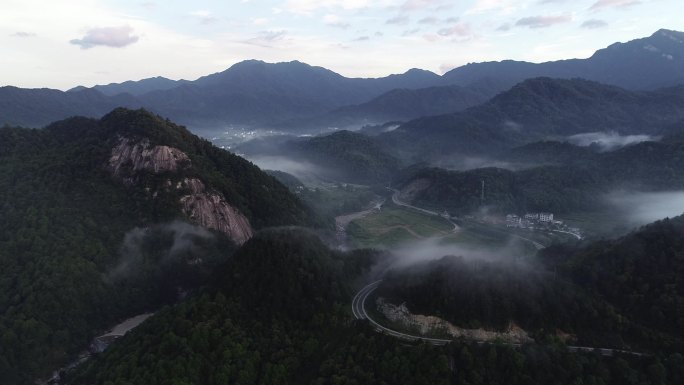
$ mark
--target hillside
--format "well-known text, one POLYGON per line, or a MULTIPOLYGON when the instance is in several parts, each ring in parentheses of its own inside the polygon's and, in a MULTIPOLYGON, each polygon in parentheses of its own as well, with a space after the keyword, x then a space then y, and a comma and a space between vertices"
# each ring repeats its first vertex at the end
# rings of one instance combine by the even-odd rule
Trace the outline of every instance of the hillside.
POLYGON ((590 58, 565 60, 541 63, 534 63, 506 60, 499 62, 474 63, 453 69, 443 76, 453 84, 466 85, 479 80, 496 81, 504 90, 526 79, 543 76, 558 78, 582 78, 629 89, 654 89, 684 83, 684 68, 681 63, 684 58, 684 32, 661 29, 648 37, 637 39, 624 43, 615 43, 606 48, 596 51, 590 58))
POLYGON ((440 316, 462 327, 505 330, 512 322, 537 339, 548 338, 547 333, 566 342, 583 346, 602 346, 645 351, 681 351, 684 341, 682 330, 682 297, 684 292, 681 280, 684 266, 684 216, 655 222, 619 239, 578 246, 558 245, 542 250, 536 261, 517 260, 511 256, 492 257, 488 260, 469 256, 444 258, 390 271, 378 290, 378 295, 398 304, 404 303, 413 314, 431 314, 440 316))
POLYGON ((251 240, 228 262, 216 271, 215 283, 200 293, 157 314, 102 354, 68 377, 66 383, 72 385, 141 383, 157 385, 173 382, 203 385, 222 383, 262 384, 266 383, 289 384, 361 383, 366 384, 441 384, 464 383, 515 384, 547 383, 572 384, 579 382, 621 384, 634 379, 647 384, 676 384, 683 364, 678 354, 641 358, 629 356, 603 357, 593 354, 570 353, 559 345, 530 345, 515 349, 502 345, 481 345, 460 340, 443 347, 409 343, 375 332, 364 322, 351 323, 348 308, 351 298, 350 283, 369 269, 378 258, 376 253, 361 251, 343 254, 329 250, 310 234, 300 231, 279 229, 261 233, 251 240))
POLYGON ((395 130, 381 135, 381 139, 388 147, 427 159, 433 159, 454 154, 491 155, 522 144, 590 132, 614 132, 618 134, 643 134, 658 135, 667 127, 684 118, 684 94, 674 89, 646 92, 635 92, 580 79, 567 80, 544 78, 535 78, 523 82, 483 104, 455 114, 421 118, 406 123, 395 130))
POLYGON ((191 134, 184 128, 142 110, 116 109, 101 119, 74 118, 54 123, 42 130, 4 127, 0 131, 0 193, 3 197, 0 213, 0 307, 0 334, 3 340, 0 350, 0 383, 29 384, 70 360, 90 343, 92 337, 125 318, 176 301, 178 295, 203 283, 212 269, 257 230, 268 226, 312 224, 311 214, 285 187, 244 159, 219 149, 191 134))
POLYGON ((9 124, 40 127, 52 121, 75 115, 98 117, 116 106, 142 107, 187 125, 212 128, 218 125, 237 124, 255 127, 276 126, 297 129, 297 125, 319 128, 332 126, 345 127, 372 123, 376 120, 395 121, 442 113, 450 113, 479 103, 527 79, 545 77, 569 79, 582 78, 631 90, 653 90, 663 87, 672 87, 683 83, 684 32, 661 30, 648 37, 624 43, 617 43, 598 51, 588 59, 575 59, 537 64, 511 61, 476 63, 465 65, 440 76, 428 71, 413 69, 404 73, 378 78, 348 78, 327 69, 298 62, 270 63, 254 60, 237 63, 224 71, 202 77, 193 81, 175 81, 159 77, 121 83, 96 86, 89 90, 77 87, 68 92, 53 90, 20 90, 31 95, 31 98, 16 98, 17 89, 9 87, 0 88, 0 124, 9 124), (72 104, 74 94, 97 91, 99 96, 72 104), (35 111, 33 117, 25 111, 35 111))
POLYGON ((381 95, 367 102, 361 104, 342 107, 317 117, 284 122, 277 126, 284 128, 319 128, 323 127, 356 128, 363 125, 374 124, 380 124, 391 121, 405 121, 414 119, 424 116, 431 116, 457 112, 484 102, 496 94, 477 87, 440 86, 417 89, 395 89, 381 95))
POLYGON ((359 133, 343 130, 326 135, 298 138, 279 136, 256 139, 237 147, 237 151, 244 153, 251 157, 265 156, 282 158, 286 162, 302 162, 301 168, 307 169, 322 178, 337 181, 360 184, 375 184, 390 180, 399 169, 401 165, 400 161, 383 148, 376 139, 359 133))
POLYGON ((529 155, 530 148, 517 149, 514 153, 520 162, 531 162, 542 161, 545 165, 514 171, 498 168, 485 168, 462 171, 451 171, 435 168, 414 169, 401 175, 395 182, 413 204, 450 210, 455 215, 469 214, 481 208, 481 182, 485 181, 486 188, 484 205, 494 212, 500 213, 534 211, 546 211, 565 213, 581 210, 595 210, 604 207, 606 203, 599 198, 617 190, 658 191, 677 191, 684 188, 683 142, 644 142, 622 148, 611 152, 597 153, 578 147, 548 142, 532 145, 534 158, 529 155), (558 147, 565 148, 567 153, 557 152, 557 156, 544 156, 544 151, 556 151, 558 147))

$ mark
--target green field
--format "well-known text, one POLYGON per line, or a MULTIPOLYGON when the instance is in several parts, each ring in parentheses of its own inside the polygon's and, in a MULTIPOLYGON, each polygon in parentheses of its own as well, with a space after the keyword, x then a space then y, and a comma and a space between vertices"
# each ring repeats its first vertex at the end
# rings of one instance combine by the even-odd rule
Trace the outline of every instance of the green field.
POLYGON ((371 247, 390 248, 408 242, 431 238, 439 238, 444 244, 462 244, 477 247, 485 247, 494 249, 515 243, 523 244, 525 254, 531 246, 524 242, 517 241, 507 232, 497 227, 470 221, 462 223, 460 229, 454 233, 452 224, 443 218, 422 213, 411 209, 389 204, 384 206, 381 211, 353 221, 348 225, 347 232, 350 241, 354 247, 371 247))
POLYGON ((424 239, 432 237, 455 237, 452 233, 453 227, 448 221, 443 218, 420 213, 416 211, 387 204, 378 212, 353 221, 348 226, 347 233, 351 242, 357 247, 389 247, 406 242, 424 239))

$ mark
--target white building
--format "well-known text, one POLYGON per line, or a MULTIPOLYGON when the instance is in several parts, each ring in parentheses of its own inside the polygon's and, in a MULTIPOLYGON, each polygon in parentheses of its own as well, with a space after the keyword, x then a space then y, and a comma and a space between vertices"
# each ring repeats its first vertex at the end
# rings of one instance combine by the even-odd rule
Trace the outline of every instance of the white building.
POLYGON ((509 227, 522 227, 522 218, 516 215, 512 214, 508 214, 506 217, 506 226, 509 227))
POLYGON ((553 221, 554 215, 553 217, 553 213, 539 213, 538 216, 540 222, 549 222, 553 221))

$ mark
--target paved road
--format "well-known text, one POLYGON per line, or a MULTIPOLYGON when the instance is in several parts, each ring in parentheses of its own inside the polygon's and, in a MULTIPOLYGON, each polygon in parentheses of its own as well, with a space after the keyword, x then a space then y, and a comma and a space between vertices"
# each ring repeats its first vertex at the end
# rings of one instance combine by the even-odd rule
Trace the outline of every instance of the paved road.
POLYGON ((440 217, 446 220, 455 227, 453 229, 454 232, 459 231, 460 227, 448 217, 434 211, 429 210, 414 206, 407 203, 401 201, 399 198, 400 191, 395 189, 390 188, 386 188, 393 191, 392 198, 392 202, 397 205, 409 208, 429 215, 436 216, 440 217))
MULTIPOLYGON (((377 331, 403 340, 414 341, 423 341, 435 345, 445 345, 453 341, 451 339, 441 339, 412 335, 396 331, 379 324, 370 317, 365 309, 365 304, 366 300, 370 295, 380 284, 383 280, 378 280, 363 287, 354 297, 352 303, 352 311, 355 318, 368 320, 377 331)), ((613 356, 615 353, 628 354, 641 357, 646 355, 638 352, 616 349, 602 348, 579 346, 567 346, 568 351, 573 352, 597 352, 603 356, 613 356)), ((503 343, 512 347, 520 347, 522 344, 512 343, 503 343)), ((492 342, 480 341, 475 342, 479 344, 492 344, 492 342)))
MULTIPOLYGON (((460 229, 458 225, 449 218, 445 217, 438 213, 433 211, 413 206, 401 201, 399 198, 400 191, 388 187, 389 190, 393 191, 392 202, 397 205, 409 208, 425 213, 429 215, 434 215, 439 216, 449 221, 454 227, 454 232, 460 229)), ((530 243, 538 250, 545 248, 545 246, 538 242, 531 239, 527 238, 514 234, 509 233, 514 237, 518 238, 530 243)))
POLYGON ((411 335, 393 330, 381 325, 369 317, 365 309, 365 302, 369 295, 378 287, 382 280, 379 280, 369 284, 360 290, 353 299, 352 304, 352 311, 356 319, 366 319, 374 326, 377 331, 401 339, 411 341, 424 341, 436 345, 445 345, 452 341, 449 339, 440 339, 411 335))

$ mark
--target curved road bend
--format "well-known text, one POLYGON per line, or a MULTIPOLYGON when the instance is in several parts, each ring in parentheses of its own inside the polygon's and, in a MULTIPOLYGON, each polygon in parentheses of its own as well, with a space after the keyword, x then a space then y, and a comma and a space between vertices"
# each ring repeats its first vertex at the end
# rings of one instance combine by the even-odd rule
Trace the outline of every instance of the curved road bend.
POLYGON ((452 341, 449 339, 440 339, 411 335, 393 330, 381 325, 368 316, 367 312, 365 310, 365 302, 369 295, 378 287, 382 280, 378 280, 366 286, 359 291, 353 299, 352 304, 352 311, 356 319, 366 319, 374 326, 377 331, 401 339, 411 341, 424 341, 436 345, 445 345, 452 341))
MULTIPOLYGON (((459 226, 450 219, 445 217, 438 213, 433 211, 413 206, 399 200, 399 195, 401 191, 394 189, 388 187, 389 190, 393 191, 392 202, 397 205, 413 209, 430 215, 434 215, 439 216, 449 221, 454 227, 454 231, 458 231, 459 226)), ((545 246, 538 242, 531 239, 527 238, 514 234, 509 233, 511 236, 516 237, 530 243, 538 250, 542 250, 545 246)))
MULTIPOLYGON (((365 304, 366 300, 370 295, 380 284, 383 280, 378 280, 363 287, 354 297, 352 303, 352 311, 355 318, 361 320, 366 319, 372 324, 377 331, 400 339, 411 341, 423 341, 435 345, 445 345, 452 341, 452 339, 442 339, 419 336, 412 335, 396 331, 379 324, 371 318, 369 316, 365 309, 365 304)), ((573 352, 597 352, 603 356, 612 356, 616 353, 628 354, 641 357, 646 355, 642 353, 626 350, 603 348, 576 346, 567 346, 568 351, 573 352)), ((519 348, 522 344, 512 343, 503 343, 506 345, 519 348)), ((475 342, 479 344, 490 344, 493 342, 479 341, 475 342)))
POLYGON ((400 191, 398 190, 387 187, 388 190, 393 191, 392 198, 392 202, 397 205, 409 208, 426 214, 440 217, 446 220, 454 226, 453 231, 456 232, 461 228, 449 218, 442 215, 434 211, 429 210, 414 206, 404 202, 400 201, 399 198, 400 191))

